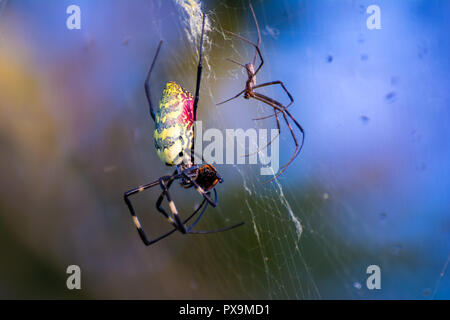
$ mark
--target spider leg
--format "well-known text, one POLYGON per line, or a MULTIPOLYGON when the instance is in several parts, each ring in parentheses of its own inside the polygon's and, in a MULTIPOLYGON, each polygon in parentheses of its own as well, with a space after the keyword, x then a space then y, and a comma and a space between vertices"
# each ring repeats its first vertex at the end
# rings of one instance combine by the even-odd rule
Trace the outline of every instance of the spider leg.
POLYGON ((264 64, 264 60, 260 51, 259 45, 254 43, 247 39, 233 32, 225 30, 225 32, 236 37, 245 42, 255 47, 257 53, 260 58, 261 62, 254 74, 255 75, 257 74, 263 65, 264 64))
MULTIPOLYGON (((275 116, 277 124, 278 134, 268 143, 263 147, 258 149, 254 152, 243 156, 247 157, 254 154, 259 152, 265 149, 279 136, 281 132, 279 120, 278 115, 276 109, 273 109, 274 113, 275 114, 270 116, 270 117, 275 116)), ((259 120, 257 119, 252 119, 255 120, 259 120)))
MULTIPOLYGON (((254 11, 253 7, 251 3, 249 3, 249 4, 252 14, 256 26, 257 32, 257 41, 256 46, 259 48, 261 42, 261 38, 260 31, 257 19, 255 14, 254 11)), ((257 53, 258 53, 256 49, 255 52, 253 61, 253 65, 257 64, 256 63, 257 53)))
MULTIPOLYGON (((269 118, 275 116, 277 123, 278 133, 276 137, 275 137, 267 144, 262 148, 258 149, 256 152, 249 154, 243 156, 247 157, 267 148, 279 135, 281 130, 280 129, 279 119, 278 117, 279 111, 274 108, 274 114, 268 116, 252 119, 255 120, 260 120, 269 118)), ((280 84, 284 90, 287 94, 290 100, 290 103, 285 107, 280 104, 278 105, 281 107, 286 109, 287 108, 294 102, 294 98, 292 96, 281 81, 271 81, 273 82, 263 83, 252 88, 255 89, 267 86, 273 85, 280 84)), ((303 130, 301 127, 298 123, 296 123, 299 127, 303 134, 303 130)), ((271 105, 271 104, 266 101, 262 101, 265 103, 271 105)), ((295 121, 295 119, 289 114, 291 118, 295 121)))
POLYGON ((284 108, 287 108, 294 103, 294 99, 293 97, 286 88, 282 81, 271 81, 273 82, 269 82, 257 85, 252 88, 255 89, 278 84, 281 86, 288 96, 290 100, 290 103, 284 108))
POLYGON ((161 47, 163 42, 161 39, 158 46, 154 57, 151 66, 149 70, 144 84, 147 100, 149 104, 149 108, 150 114, 153 120, 154 122, 155 120, 155 114, 153 106, 151 101, 150 84, 149 79, 150 81, 150 76, 154 66, 161 47))
POLYGON ((216 105, 220 105, 230 101, 236 98, 237 98, 245 92, 246 91, 244 88, 244 90, 238 93, 238 94, 231 98, 216 104, 216 105))
MULTIPOLYGON (((141 238, 145 245, 149 245, 155 242, 149 240, 143 229, 137 216, 136 215, 134 208, 130 199, 131 196, 158 185, 159 184, 159 180, 150 183, 130 190, 124 193, 124 200, 129 210, 132 217, 134 223, 141 238)), ((176 173, 173 174, 175 175, 163 177, 167 179, 176 177, 176 173)), ((176 229, 167 234, 162 236, 160 240, 165 237, 172 233, 176 229)), ((160 212, 164 214, 161 210, 160 212)))
MULTIPOLYGON (((305 133, 303 128, 302 127, 291 114, 287 109, 287 107, 284 107, 282 104, 275 100, 271 98, 259 93, 255 93, 256 96, 258 96, 263 99, 267 101, 265 102, 273 107, 278 106, 278 108, 280 111, 284 111, 291 119, 295 124, 301 132, 303 136, 302 141, 301 147, 303 146, 304 138, 305 133)), ((289 122, 288 125, 290 127, 289 122)), ((293 131, 290 132, 293 133, 293 131)))
MULTIPOLYGON (((174 220, 173 219, 166 211, 162 206, 162 201, 163 201, 166 194, 166 191, 163 190, 157 200, 156 205, 156 209, 165 216, 172 225, 176 228, 177 226, 174 220)), ((167 189, 169 189, 175 180, 174 178, 170 178, 167 182, 167 189)), ((175 176, 177 171, 175 171, 175 173, 171 176, 173 177, 175 176)))
POLYGON ((203 44, 204 29, 205 23, 205 15, 203 12, 202 29, 200 41, 199 56, 199 60, 197 70, 197 74, 196 87, 193 106, 194 116, 194 121, 196 121, 197 114, 197 110, 199 98, 199 94, 201 81, 202 71, 202 64, 203 44))
MULTIPOLYGON (((200 205, 183 223, 185 224, 203 207, 202 211, 200 214, 200 216, 202 216, 206 210, 208 206, 208 204, 205 199, 200 205)), ((145 243, 147 246, 155 243, 165 238, 173 233, 178 230, 175 226, 174 228, 165 234, 155 239, 148 242, 148 243, 149 244, 145 243)))
MULTIPOLYGON (((286 109, 292 105, 294 101, 294 99, 292 96, 281 81, 272 81, 274 82, 263 83, 252 88, 255 89, 267 86, 273 85, 280 84, 283 89, 287 94, 290 100, 290 103, 285 107, 286 109)), ((277 115, 280 112, 276 111, 274 114, 262 117, 252 119, 255 120, 262 120, 270 118, 277 115)))
POLYGON ((206 234, 222 232, 231 230, 240 226, 244 225, 244 222, 240 222, 240 223, 227 227, 221 228, 222 229, 210 230, 190 231, 189 230, 189 234, 206 234))
POLYGON ((257 118, 253 118, 252 120, 256 120, 255 121, 268 119, 275 116, 279 114, 278 110, 277 112, 276 110, 275 114, 273 114, 257 118))
MULTIPOLYGON (((161 205, 163 199, 166 194, 164 189, 157 201, 156 206, 157 210, 165 216, 174 227, 173 229, 159 237, 153 240, 149 240, 141 225, 139 220, 135 213, 135 211, 130 199, 130 196, 134 195, 159 184, 159 180, 134 189, 129 191, 124 194, 124 199, 128 207, 131 214, 136 227, 141 238, 145 245, 148 246, 157 242, 165 238, 173 233, 178 230, 178 228, 175 222, 167 213, 161 205)), ((208 204, 205 198, 198 207, 187 219, 182 222, 185 224, 193 218, 199 211, 203 207, 200 215, 203 215, 208 206, 208 204)), ((167 189, 171 186, 175 179, 179 178, 176 169, 172 176, 167 176, 160 178, 167 180, 167 189)))
MULTIPOLYGON (((250 6, 255 23, 257 30, 258 37, 257 42, 256 44, 243 37, 238 34, 225 30, 228 34, 232 35, 249 44, 255 47, 255 53, 253 61, 253 65, 257 64, 256 63, 256 56, 258 55, 260 58, 261 62, 257 69, 256 70, 253 76, 256 76, 259 71, 263 65, 264 64, 264 60, 263 58, 259 47, 261 42, 260 32, 258 23, 252 6, 250 2, 250 6)), ((233 97, 217 104, 215 105, 220 105, 227 102, 232 100, 238 97, 246 91, 247 90, 244 90, 240 92, 240 93, 233 97)), ((247 69, 244 65, 231 59, 226 59, 228 60, 247 69)))
MULTIPOLYGON (((190 221, 193 216, 199 211, 202 206, 204 206, 204 207, 200 214, 197 218, 192 225, 195 225, 200 219, 200 218, 205 212, 208 206, 208 201, 207 203, 206 199, 203 199, 203 200, 199 207, 185 220, 184 219, 184 224, 185 224, 190 221)), ((217 197, 217 194, 216 195, 217 197)))
POLYGON ((130 196, 143 191, 148 188, 150 188, 157 185, 158 183, 159 182, 154 182, 125 192, 124 196, 124 200, 129 210, 132 217, 134 223, 141 238, 145 245, 149 246, 151 242, 147 237, 144 231, 143 230, 138 218, 136 215, 134 208, 129 198, 130 196))
MULTIPOLYGON (((199 94, 201 82, 202 70, 202 65, 203 43, 204 30, 205 22, 205 15, 203 12, 202 29, 200 41, 199 56, 199 60, 197 69, 197 73, 196 86, 193 106, 193 110, 194 124, 197 119, 197 111, 199 98, 199 94)), ((194 163, 194 154, 195 138, 195 134, 192 138, 191 157, 191 162, 194 163)))
MULTIPOLYGON (((192 214, 188 218, 183 221, 179 218, 178 212, 174 203, 168 190, 174 181, 183 175, 175 173, 171 176, 165 176, 151 183, 127 191, 124 195, 124 199, 132 216, 134 222, 140 236, 145 245, 148 246, 157 242, 165 238, 178 230, 184 234, 187 233, 209 233, 225 231, 234 228, 243 224, 243 223, 218 230, 212 231, 203 231, 197 232, 192 230, 204 214, 209 204, 217 205, 218 198, 216 190, 214 188, 215 198, 214 202, 202 189, 201 193, 204 198, 202 202, 192 214), (130 197, 145 190, 158 185, 159 184, 163 190, 157 201, 156 206, 157 210, 165 216, 174 227, 172 230, 153 240, 149 240, 141 225, 139 220, 136 215, 134 208, 131 202, 130 197), (161 205, 165 195, 167 199, 172 213, 172 217, 167 213, 161 205), (186 229, 186 225, 201 209, 201 212, 195 221, 186 229)), ((188 180, 193 181, 192 179, 187 176, 188 180)))
MULTIPOLYGON (((165 238, 174 233, 177 229, 178 228, 173 228, 172 230, 168 232, 157 238, 150 241, 142 239, 144 242, 145 245, 148 246, 153 244, 165 238)), ((142 236, 140 237, 142 238, 142 236)))
POLYGON ((266 100, 261 102, 263 102, 270 105, 275 108, 279 111, 285 111, 294 122, 301 132, 304 134, 304 131, 300 124, 296 121, 294 117, 288 112, 287 107, 284 106, 279 102, 271 98, 259 93, 254 92, 254 95, 259 97, 261 99, 266 100))
MULTIPOLYGON (((201 213, 200 212, 200 216, 202 216, 206 210, 208 206, 208 204, 205 199, 203 201, 197 209, 182 223, 186 224, 203 206, 203 209, 201 213)), ((144 242, 147 246, 155 243, 165 238, 173 233, 178 230, 175 226, 173 229, 159 237, 153 240, 146 242, 144 242)))
POLYGON ((228 58, 225 59, 240 66, 244 68, 245 69, 246 69, 245 65, 242 64, 232 59, 228 58))
MULTIPOLYGON (((230 230, 240 226, 244 224, 244 222, 239 223, 231 226, 215 230, 195 231, 192 230, 198 222, 200 220, 201 216, 199 216, 195 222, 187 229, 187 233, 199 234, 203 234, 221 232, 230 230)), ((197 182, 191 178, 189 176, 185 175, 186 179, 188 179, 196 188, 196 189, 208 202, 210 204, 214 207, 218 204, 217 203, 218 198, 216 190, 214 188, 215 197, 215 201, 212 201, 212 200, 209 195, 209 192, 205 192, 197 182)))
POLYGON ((303 146, 305 138, 305 132, 303 128, 291 114, 288 110, 285 110, 286 113, 291 119, 295 124, 302 134, 302 138, 299 150, 298 151, 299 154, 303 146))
POLYGON ((189 182, 193 184, 193 185, 196 189, 208 202, 208 203, 214 207, 218 206, 217 205, 217 193, 216 196, 216 201, 213 201, 209 195, 209 192, 205 192, 201 186, 193 179, 183 172, 182 174, 184 178, 188 180, 189 182))
POLYGON ((290 160, 286 164, 282 166, 280 171, 276 176, 265 183, 271 182, 280 176, 287 168, 299 154, 303 146, 305 133, 302 127, 286 109, 283 105, 277 101, 268 97, 258 93, 254 93, 253 97, 257 100, 267 104, 271 106, 278 111, 281 112, 286 123, 287 124, 292 136, 296 147, 292 156, 290 160), (302 140, 300 145, 297 140, 297 139, 288 119, 287 116, 291 118, 302 133, 302 140))
MULTIPOLYGON (((201 219, 205 211, 204 209, 199 216, 197 218, 187 229, 187 233, 189 233, 197 224, 201 219)), ((218 197, 217 192, 214 188, 215 197, 215 201, 217 204, 217 199, 218 197)), ((203 200, 203 204, 205 201, 208 205, 208 202, 206 202, 206 198, 204 198, 203 200)))
POLYGON ((164 178, 159 178, 159 183, 161 187, 165 193, 166 198, 169 204, 169 207, 171 211, 173 217, 177 226, 177 228, 181 233, 186 234, 186 228, 179 215, 176 207, 174 201, 173 201, 167 186, 164 180, 164 178))

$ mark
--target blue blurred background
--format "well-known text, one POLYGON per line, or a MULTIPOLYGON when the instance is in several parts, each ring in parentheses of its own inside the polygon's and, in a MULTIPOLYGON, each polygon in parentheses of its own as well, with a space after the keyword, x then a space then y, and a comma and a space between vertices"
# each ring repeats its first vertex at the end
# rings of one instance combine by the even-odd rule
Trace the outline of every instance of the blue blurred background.
MULTIPOLYGON (((184 236, 177 234, 149 248, 141 244, 122 199, 124 191, 172 172, 158 160, 153 144, 153 128, 144 92, 144 80, 159 40, 165 40, 152 82, 152 93, 156 101, 166 81, 174 80, 193 92, 197 59, 196 45, 187 40, 185 29, 189 27, 179 1, 134 0, 130 1, 62 1, 1 0, 0 5, 0 169, 2 180, 0 198, 0 298, 156 298, 391 299, 449 299, 450 279, 447 268, 450 256, 450 82, 450 39, 450 1, 373 1, 353 0, 287 1, 252 1, 262 33, 262 52, 266 61, 257 82, 282 80, 296 99, 290 111, 307 131, 303 152, 276 183, 266 185, 257 165, 216 165, 226 182, 219 186, 220 206, 208 211, 198 228, 211 229, 242 220, 247 225, 227 233, 205 236, 184 236), (66 287, 66 266, 77 263, 82 269, 82 291, 69 291, 66 287), (73 3, 81 6, 82 30, 66 29, 66 8, 73 3), (381 290, 366 289, 366 267, 373 264, 381 266, 381 290), (381 9, 381 30, 368 30, 366 7, 376 3, 381 9)), ((223 35, 223 30, 232 30, 256 41, 256 33, 247 1, 217 0, 202 3, 211 23, 205 54, 206 62, 198 116, 208 128, 276 128, 273 119, 253 123, 251 119, 271 112, 256 102, 239 99, 219 107, 214 104, 242 90, 246 79, 244 72, 224 58, 249 62, 254 52, 247 45, 223 35)), ((153 212, 158 190, 152 190, 135 200, 146 227, 158 234, 169 227, 153 212)), ((182 212, 190 212, 200 200, 194 191, 177 190, 176 201, 182 212)), ((294 147, 285 125, 280 143, 282 164, 289 159, 294 147)), ((268 88, 260 91, 283 102, 287 99, 279 88, 268 88)))

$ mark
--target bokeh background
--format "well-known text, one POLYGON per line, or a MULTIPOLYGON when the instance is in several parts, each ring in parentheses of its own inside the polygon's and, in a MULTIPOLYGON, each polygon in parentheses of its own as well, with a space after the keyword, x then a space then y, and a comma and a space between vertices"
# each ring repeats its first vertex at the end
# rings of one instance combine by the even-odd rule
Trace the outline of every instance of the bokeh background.
MULTIPOLYGON (((172 172, 160 162, 153 147, 153 127, 144 93, 144 80, 159 39, 165 40, 152 80, 152 92, 156 101, 166 81, 174 80, 193 92, 197 59, 196 39, 189 39, 191 28, 184 1, 135 0, 129 1, 1 0, 0 5, 0 255, 0 298, 113 299, 243 298, 294 299, 446 299, 450 297, 449 257, 450 253, 450 119, 449 60, 450 1, 390 0, 252 1, 262 31, 262 51, 266 61, 257 82, 282 80, 296 99, 291 111, 307 131, 303 152, 277 182, 263 186, 268 177, 259 176, 259 165, 216 165, 226 182, 219 186, 220 206, 207 212, 198 228, 212 229, 243 220, 246 226, 226 233, 204 236, 176 234, 153 246, 145 247, 138 237, 122 198, 124 191, 172 172), (66 268, 73 263, 82 269, 82 291, 66 289, 66 268), (82 30, 66 29, 66 8, 73 3, 81 6, 82 30), (381 266, 381 290, 366 289, 366 268, 373 264, 381 266), (372 4, 380 5, 382 30, 368 30, 366 8, 372 4)), ((273 120, 255 122, 250 119, 271 112, 257 102, 240 99, 218 107, 214 104, 242 90, 246 79, 244 71, 224 59, 229 57, 246 63, 254 53, 246 44, 224 36, 223 30, 232 30, 255 40, 256 34, 247 1, 213 0, 202 3, 210 22, 205 54, 206 64, 202 85, 199 114, 205 128, 276 128, 273 120)), ((136 196, 137 209, 147 229, 156 235, 169 228, 154 209, 157 189, 136 196)), ((201 200, 195 192, 177 189, 175 196, 180 211, 188 215, 201 200)), ((294 148, 285 125, 280 142, 281 160, 287 162, 294 148)), ((280 101, 286 98, 280 89, 268 88, 262 91, 280 101)))

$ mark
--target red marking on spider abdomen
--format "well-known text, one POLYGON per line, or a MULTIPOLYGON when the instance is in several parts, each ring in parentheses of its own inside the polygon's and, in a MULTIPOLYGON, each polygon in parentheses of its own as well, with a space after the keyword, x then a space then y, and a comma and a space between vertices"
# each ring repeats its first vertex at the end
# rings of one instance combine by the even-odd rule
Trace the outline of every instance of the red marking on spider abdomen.
POLYGON ((187 93, 183 92, 182 95, 182 99, 183 103, 182 110, 178 119, 179 122, 184 124, 187 125, 188 129, 190 129, 193 124, 194 120, 193 109, 193 103, 194 101, 191 95, 187 91, 187 93))

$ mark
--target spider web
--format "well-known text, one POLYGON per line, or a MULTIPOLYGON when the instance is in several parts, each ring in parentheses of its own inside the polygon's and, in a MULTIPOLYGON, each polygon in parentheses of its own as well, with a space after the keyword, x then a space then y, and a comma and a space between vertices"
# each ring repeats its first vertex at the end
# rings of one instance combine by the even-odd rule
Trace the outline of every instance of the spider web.
MULTIPOLYGON (((224 273, 226 281, 217 283, 217 288, 221 294, 228 296, 230 289, 234 296, 245 298, 320 298, 321 294, 303 251, 303 238, 304 225, 308 227, 307 233, 314 234, 313 226, 309 224, 307 215, 302 206, 302 201, 295 201, 295 191, 289 191, 291 186, 284 187, 285 183, 278 180, 268 185, 262 185, 268 178, 257 174, 257 168, 246 165, 235 165, 231 170, 225 167, 220 169, 236 177, 232 187, 227 183, 225 188, 232 188, 239 196, 225 196, 229 199, 222 198, 219 213, 225 221, 246 220, 245 229, 238 236, 232 232, 220 236, 219 244, 221 253, 208 269, 218 275, 224 273), (239 204, 239 215, 230 218, 230 202, 239 204), (230 285, 233 281, 227 280, 226 276, 234 278, 235 285, 230 285), (242 233, 247 233, 243 241, 242 233)), ((243 64, 250 60, 254 51, 224 35, 221 19, 237 26, 236 32, 241 33, 256 43, 256 30, 246 1, 238 5, 230 5, 220 3, 208 14, 209 34, 214 33, 222 40, 220 44, 210 38, 207 42, 209 47, 204 56, 212 55, 228 47, 227 53, 220 55, 222 60, 228 55, 243 64)), ((240 98, 225 105, 206 109, 208 124, 213 127, 232 128, 241 125, 251 129, 252 125, 262 129, 268 124, 263 122, 256 123, 239 121, 233 114, 242 114, 242 118, 250 119, 259 116, 267 115, 267 108, 257 103, 248 102, 240 98), (224 127, 224 119, 228 119, 224 127)), ((220 83, 227 87, 230 81, 234 84, 233 89, 227 90, 227 96, 221 99, 213 89, 218 87, 209 85, 206 88, 210 101, 205 102, 204 96, 202 105, 212 105, 233 95, 242 89, 245 83, 245 73, 226 61, 215 61, 208 65, 208 70, 205 76, 207 83, 220 83)), ((257 9, 264 14, 260 22, 262 29, 263 39, 269 36, 276 39, 278 33, 277 24, 268 25, 264 22, 266 18, 264 8, 261 4, 257 9)), ((201 19, 199 15, 194 13, 187 20, 190 26, 186 31, 193 30, 196 35, 188 37, 196 48, 201 19)), ((260 74, 267 81, 274 80, 269 60, 263 68, 260 74)), ((265 59, 273 55, 263 43, 262 49, 265 59)), ((187 2, 176 1, 184 9, 187 2)), ((322 249, 329 250, 329 245, 322 243, 322 249)), ((283 144, 292 143, 287 139, 283 139, 283 144)), ((273 94, 277 90, 267 90, 273 94)), ((285 22, 294 18, 290 16, 285 22)), ((282 130, 286 133, 286 125, 282 130)), ((319 238, 320 243, 325 240, 319 238)))
MULTIPOLYGON (((248 298, 299 299, 349 297, 354 298, 380 297, 365 289, 366 267, 373 264, 391 267, 394 275, 399 266, 392 262, 399 256, 409 256, 413 265, 417 262, 408 249, 402 246, 403 241, 378 239, 371 232, 373 225, 382 229, 386 214, 382 208, 371 217, 360 217, 360 208, 342 187, 342 182, 310 162, 315 158, 309 150, 314 150, 314 128, 308 118, 312 113, 304 108, 315 108, 323 98, 302 98, 312 89, 306 81, 317 82, 317 72, 328 73, 326 69, 333 60, 333 51, 343 55, 339 43, 327 46, 335 31, 325 24, 318 23, 321 13, 337 11, 339 27, 355 44, 355 50, 361 52, 359 61, 366 61, 371 47, 364 47, 365 39, 370 37, 365 26, 367 4, 363 1, 349 1, 342 6, 324 1, 315 6, 308 3, 286 1, 276 2, 253 1, 262 34, 262 52, 266 62, 258 76, 258 83, 277 80, 283 80, 296 99, 291 111, 299 121, 309 124, 307 147, 280 179, 269 185, 262 185, 266 177, 260 176, 256 166, 242 165, 219 167, 229 182, 225 184, 218 214, 225 221, 233 222, 242 219, 247 223, 243 229, 211 238, 204 249, 206 253, 211 244, 220 251, 211 258, 200 254, 195 258, 201 261, 208 258, 207 275, 217 280, 216 287, 221 296, 248 298), (289 68, 298 69, 305 79, 295 82, 289 68), (304 52, 283 53, 290 48, 286 43, 301 43, 295 48, 304 52), (308 61, 321 66, 319 71, 308 68, 308 61), (356 245, 350 245, 355 241, 362 241, 356 245)), ((232 96, 243 89, 246 76, 244 69, 223 60, 231 58, 244 64, 253 58, 253 48, 224 34, 223 29, 232 30, 255 42, 257 34, 247 0, 231 4, 219 1, 208 15, 211 27, 206 55, 210 55, 202 99, 200 119, 207 119, 208 126, 220 128, 275 128, 274 120, 250 122, 250 119, 271 114, 266 106, 240 98, 221 106, 209 107, 232 96), (209 102, 205 95, 204 90, 209 94, 209 102)), ((281 164, 288 159, 293 149, 293 142, 284 124, 280 142, 281 164)), ((434 278, 442 279, 446 272, 441 272, 412 295, 427 297, 440 285, 434 285, 434 278)), ((288 104, 288 99, 279 87, 264 88, 264 93, 288 104)), ((400 289, 395 293, 385 293, 384 298, 406 294, 400 289)), ((445 251, 435 263, 447 265, 445 251)), ((332 74, 329 80, 340 80, 342 76, 332 74)), ((318 166, 329 166, 328 162, 322 160, 318 166)), ((403 8, 389 8, 394 12, 403 8)), ((203 248, 203 242, 195 246, 203 248)), ((366 117, 360 116, 363 124, 366 117)), ((205 221, 204 226, 212 225, 205 221)), ((355 111, 364 114, 364 110, 355 111)))

